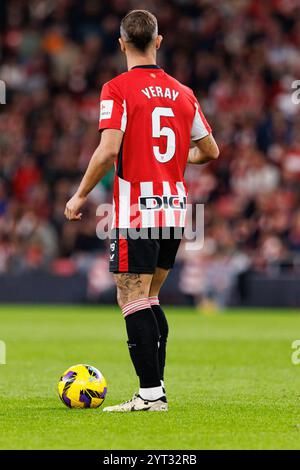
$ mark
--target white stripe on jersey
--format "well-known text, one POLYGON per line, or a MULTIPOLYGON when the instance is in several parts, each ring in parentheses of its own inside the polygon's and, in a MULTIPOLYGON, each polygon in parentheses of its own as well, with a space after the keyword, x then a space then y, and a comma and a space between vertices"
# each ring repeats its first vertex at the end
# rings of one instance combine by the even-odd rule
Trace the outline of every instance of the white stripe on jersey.
MULTIPOLYGON (((143 228, 154 227, 155 227, 155 211, 151 210, 143 210, 141 211, 142 217, 142 224, 141 224, 143 228)), ((146 197, 153 196, 153 182, 141 182, 140 185, 140 196, 142 197, 146 197)))
MULTIPOLYGON (((171 227, 175 225, 175 221, 174 210, 170 208, 164 210, 165 216, 166 226, 170 226, 171 227)), ((164 180, 163 185, 163 195, 172 195, 169 182, 165 182, 164 180)))
POLYGON ((123 104, 123 109, 124 109, 121 121, 121 128, 120 130, 124 132, 125 132, 127 124, 127 111, 126 102, 124 99, 123 104))
MULTIPOLYGON (((177 190, 180 200, 183 200, 184 197, 186 197, 186 193, 184 185, 182 182, 177 182, 176 185, 177 190)), ((180 210, 180 221, 179 223, 181 227, 184 227, 185 223, 186 210, 180 210)))
POLYGON ((126 228, 130 227, 130 216, 131 196, 131 183, 118 177, 119 189, 119 228, 126 228))
POLYGON ((200 139, 208 135, 209 133, 203 121, 199 112, 198 105, 199 104, 195 103, 195 107, 196 109, 192 127, 191 132, 191 140, 195 141, 200 139))
POLYGON ((112 220, 111 227, 114 228, 115 228, 116 220, 116 207, 114 198, 113 197, 112 204, 112 220))

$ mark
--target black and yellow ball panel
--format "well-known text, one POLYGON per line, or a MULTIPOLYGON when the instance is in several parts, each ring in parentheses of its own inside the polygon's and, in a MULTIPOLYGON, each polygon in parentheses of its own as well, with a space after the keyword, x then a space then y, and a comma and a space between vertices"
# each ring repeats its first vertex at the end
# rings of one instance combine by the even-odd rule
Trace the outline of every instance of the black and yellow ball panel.
POLYGON ((107 392, 107 384, 105 379, 99 370, 92 366, 81 364, 73 366, 66 370, 60 379, 58 386, 59 395, 63 403, 70 408, 98 408, 103 402, 107 392))

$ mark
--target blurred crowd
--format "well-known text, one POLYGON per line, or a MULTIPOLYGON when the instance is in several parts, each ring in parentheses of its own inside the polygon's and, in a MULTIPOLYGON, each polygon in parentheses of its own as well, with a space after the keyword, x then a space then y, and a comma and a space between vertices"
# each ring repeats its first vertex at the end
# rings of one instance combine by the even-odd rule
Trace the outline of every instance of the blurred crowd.
POLYGON ((65 221, 63 214, 65 203, 76 187, 94 149, 98 144, 99 94, 102 84, 125 70, 125 61, 119 50, 118 43, 120 18, 131 8, 148 8, 158 17, 160 32, 165 38, 157 61, 165 70, 193 89, 198 97, 220 147, 221 155, 217 162, 203 167, 189 166, 185 176, 190 188, 190 202, 205 203, 205 243, 201 251, 188 251, 182 243, 179 260, 182 265, 180 287, 185 293, 226 303, 227 293, 239 272, 251 269, 265 272, 286 269, 298 271, 300 263, 300 104, 292 100, 293 82, 300 78, 300 5, 298 0, 171 0, 140 1, 136 0, 8 0, 0 3, 0 78, 7 84, 7 104, 0 107, 0 272, 21 272, 25 270, 43 268, 63 274, 84 270, 89 273, 91 294, 110 286, 112 280, 107 272, 105 243, 97 238, 95 212, 99 203, 110 201, 113 174, 109 174, 92 192, 82 222, 72 224, 65 221))

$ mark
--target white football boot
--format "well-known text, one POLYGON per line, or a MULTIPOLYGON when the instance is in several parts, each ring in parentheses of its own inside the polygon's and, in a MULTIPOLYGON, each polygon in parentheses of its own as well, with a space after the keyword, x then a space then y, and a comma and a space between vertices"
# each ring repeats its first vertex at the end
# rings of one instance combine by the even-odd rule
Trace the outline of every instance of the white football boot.
POLYGON ((166 397, 164 396, 156 400, 151 401, 149 400, 145 400, 137 394, 135 394, 132 399, 118 405, 106 407, 103 410, 103 412, 122 412, 145 411, 168 411, 168 405, 166 397))

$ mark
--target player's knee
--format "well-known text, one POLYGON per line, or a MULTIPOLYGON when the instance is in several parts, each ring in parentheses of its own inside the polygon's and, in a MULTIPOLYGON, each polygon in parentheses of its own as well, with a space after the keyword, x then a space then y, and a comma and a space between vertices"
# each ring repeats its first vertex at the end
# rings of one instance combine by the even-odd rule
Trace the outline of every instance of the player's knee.
POLYGON ((119 306, 121 309, 127 304, 131 302, 133 302, 139 299, 140 298, 130 291, 130 289, 126 289, 122 288, 123 289, 117 289, 117 302, 119 306))

